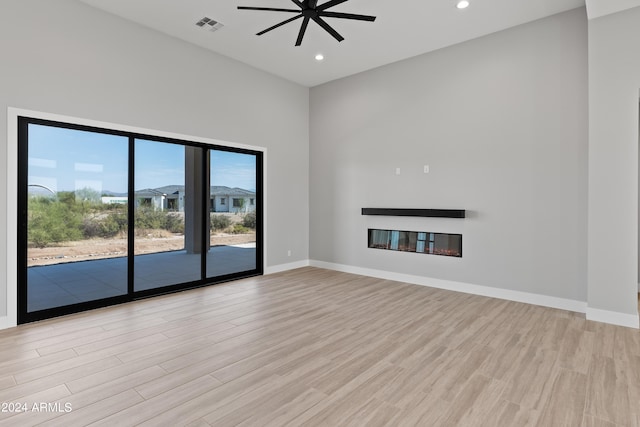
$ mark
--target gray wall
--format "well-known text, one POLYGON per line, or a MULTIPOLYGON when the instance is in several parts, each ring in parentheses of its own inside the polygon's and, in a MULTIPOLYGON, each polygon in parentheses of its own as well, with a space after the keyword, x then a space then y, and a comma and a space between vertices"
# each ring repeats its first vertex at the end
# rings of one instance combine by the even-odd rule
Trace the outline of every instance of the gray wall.
MULTIPOLYGON (((72 0, 1 0, 0 12, 0 164, 7 165, 7 107, 14 107, 266 147, 268 151, 268 205, 267 266, 308 259, 308 89, 121 19, 72 0), (290 248, 293 256, 286 257, 290 248)), ((6 271, 6 213, 3 207, 0 211, 0 271, 6 271)), ((3 274, 0 279, 0 315, 4 315, 6 282, 3 274)), ((6 175, 0 174, 0 199, 10 203, 6 197, 6 175)))
POLYGON ((586 301, 587 241, 587 158, 588 142, 587 23, 585 10, 581 8, 313 88, 311 92, 310 153, 311 259, 323 261, 586 301), (463 233, 463 259, 367 249, 367 231, 369 227, 463 233), (419 219, 360 216, 361 207, 458 208, 469 210, 465 220, 444 219, 419 219), (430 165, 430 174, 422 173, 425 164, 430 165), (402 174, 394 175, 398 166, 402 174))
POLYGON ((638 248, 638 105, 640 83, 640 7, 591 20, 589 24, 589 181, 589 250, 588 293, 589 306, 594 308, 631 314, 637 314, 638 248))

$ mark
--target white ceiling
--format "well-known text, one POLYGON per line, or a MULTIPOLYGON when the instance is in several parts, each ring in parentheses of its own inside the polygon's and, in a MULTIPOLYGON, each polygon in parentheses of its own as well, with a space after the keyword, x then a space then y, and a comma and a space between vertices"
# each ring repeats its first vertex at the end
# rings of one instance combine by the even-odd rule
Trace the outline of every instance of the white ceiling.
POLYGON ((324 18, 346 39, 339 43, 311 20, 301 47, 294 46, 300 26, 299 19, 259 37, 256 33, 295 15, 291 13, 237 10, 237 6, 297 8, 290 0, 80 0, 85 3, 178 38, 253 66, 305 86, 313 86, 458 43, 521 24, 585 5, 585 0, 470 0, 471 4, 466 10, 455 9, 456 0, 350 0, 329 10, 336 12, 354 13, 378 16, 374 23, 331 18, 324 18), (194 24, 205 16, 225 24, 222 29, 212 33, 194 24), (325 57, 324 62, 316 62, 314 56, 321 52, 325 57))
POLYGON ((586 0, 586 3, 589 19, 592 19, 624 10, 631 8, 640 6, 640 0, 586 0))

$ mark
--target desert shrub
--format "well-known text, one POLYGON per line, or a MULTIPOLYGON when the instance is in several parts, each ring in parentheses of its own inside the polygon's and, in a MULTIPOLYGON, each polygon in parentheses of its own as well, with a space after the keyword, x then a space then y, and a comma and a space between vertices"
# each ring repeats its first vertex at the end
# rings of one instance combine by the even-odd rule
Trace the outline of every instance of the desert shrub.
POLYGON ((126 232, 128 224, 127 219, 127 214, 124 212, 117 212, 98 216, 94 214, 89 214, 84 216, 82 224, 82 232, 85 239, 96 238, 94 237, 108 238, 113 237, 122 232, 126 232))
POLYGON ((84 188, 79 189, 74 192, 76 202, 85 203, 96 205, 101 205, 101 194, 97 191, 87 187, 84 188))
POLYGON ((75 192, 63 191, 61 191, 57 193, 57 197, 59 202, 65 204, 68 208, 73 209, 77 209, 75 192))
POLYGON ((53 243, 58 243, 66 241, 78 240, 82 238, 82 217, 70 204, 47 198, 39 197, 34 197, 29 200, 28 213, 29 217, 28 238, 29 242, 37 247, 45 247, 53 243))
POLYGON ((136 218, 136 227, 147 229, 160 229, 172 232, 182 232, 184 229, 183 219, 178 215, 161 211, 156 211, 151 208, 142 208, 137 211, 136 218))
MULTIPOLYGON (((49 245, 69 241, 96 238, 110 238, 126 233, 128 226, 128 217, 126 205, 102 205, 87 196, 81 201, 77 201, 75 192, 59 192, 56 199, 48 197, 34 196, 29 199, 28 206, 29 223, 28 230, 28 240, 31 245, 42 248, 49 245)), ((184 233, 184 220, 180 214, 157 211, 150 207, 138 209, 135 218, 136 228, 142 230, 158 230, 164 233, 184 233)))
POLYGON ((47 246, 52 242, 50 237, 46 231, 42 229, 30 229, 28 233, 29 237, 28 237, 30 244, 34 245, 34 246, 39 248, 43 248, 47 246))
POLYGON ((166 230, 172 233, 184 233, 184 222, 183 217, 177 214, 154 210, 152 207, 144 207, 139 209, 136 211, 135 222, 136 229, 155 230, 166 230))
POLYGON ((173 236, 172 232, 162 229, 143 229, 137 228, 134 233, 136 238, 169 238, 173 236))
POLYGON ((92 217, 84 217, 82 223, 82 233, 85 239, 91 238, 100 236, 101 232, 101 227, 100 221, 92 217))
POLYGON ((210 219, 211 227, 211 229, 216 230, 223 230, 227 228, 231 225, 231 221, 230 218, 224 215, 212 215, 210 219))
POLYGON ((115 212, 107 215, 98 221, 99 232, 98 236, 106 238, 114 237, 121 233, 126 231, 128 227, 128 215, 124 212, 115 212))
POLYGON ((184 233, 184 222, 182 217, 176 214, 170 213, 165 215, 163 227, 162 228, 172 233, 184 233))
POLYGON ((135 224, 136 228, 145 229, 163 229, 164 227, 166 213, 161 211, 157 211, 151 207, 141 207, 136 210, 135 220, 135 224))
POLYGON ((237 223, 232 227, 231 232, 234 234, 244 234, 249 233, 252 231, 250 229, 241 224, 237 223))
POLYGON ((248 213, 244 216, 242 223, 243 226, 248 228, 251 229, 255 229, 256 227, 256 211, 248 213))
POLYGON ((101 204, 96 204, 92 206, 93 210, 98 211, 122 211, 126 212, 127 210, 127 204, 125 203, 99 203, 101 204))

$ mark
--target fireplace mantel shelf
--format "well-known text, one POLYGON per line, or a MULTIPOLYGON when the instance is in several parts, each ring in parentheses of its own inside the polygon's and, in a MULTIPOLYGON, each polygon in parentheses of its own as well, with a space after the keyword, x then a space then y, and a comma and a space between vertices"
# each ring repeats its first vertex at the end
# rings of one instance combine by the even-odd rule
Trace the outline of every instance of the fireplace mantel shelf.
POLYGON ((400 216, 425 217, 452 218, 465 218, 466 214, 466 210, 450 209, 416 209, 394 208, 362 208, 362 215, 400 216))

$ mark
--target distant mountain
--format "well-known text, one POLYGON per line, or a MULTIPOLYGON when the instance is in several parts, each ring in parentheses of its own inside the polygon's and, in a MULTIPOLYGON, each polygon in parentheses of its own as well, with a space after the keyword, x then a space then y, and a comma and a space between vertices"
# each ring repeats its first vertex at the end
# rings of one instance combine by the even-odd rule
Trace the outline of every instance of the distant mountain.
POLYGON ((102 191, 101 195, 104 197, 127 197, 128 193, 122 193, 105 190, 106 191, 102 191))

